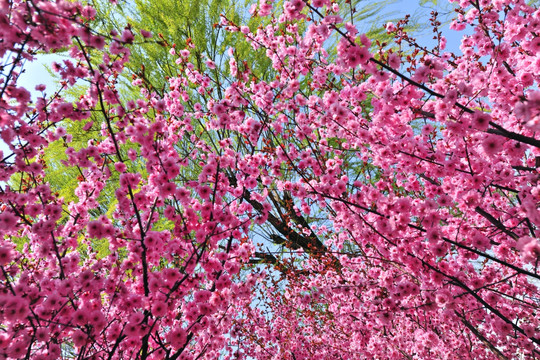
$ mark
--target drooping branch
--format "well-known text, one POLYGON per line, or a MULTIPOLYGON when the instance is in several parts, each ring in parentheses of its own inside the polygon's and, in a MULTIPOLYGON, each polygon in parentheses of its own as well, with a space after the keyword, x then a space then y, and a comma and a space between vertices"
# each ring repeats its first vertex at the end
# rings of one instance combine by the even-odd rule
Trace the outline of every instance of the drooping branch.
POLYGON ((460 314, 456 311, 453 312, 460 318, 462 322, 480 341, 485 344, 496 357, 500 360, 509 360, 505 355, 501 353, 501 351, 496 348, 490 341, 481 334, 479 330, 474 327, 466 318, 465 316, 460 314))

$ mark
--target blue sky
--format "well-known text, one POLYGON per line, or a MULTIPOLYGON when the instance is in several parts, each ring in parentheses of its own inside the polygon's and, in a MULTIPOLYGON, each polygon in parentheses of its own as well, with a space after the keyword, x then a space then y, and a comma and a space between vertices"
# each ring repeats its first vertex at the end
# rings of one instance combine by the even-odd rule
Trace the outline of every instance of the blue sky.
MULTIPOLYGON (((33 62, 27 61, 23 66, 24 71, 20 74, 17 85, 22 86, 31 91, 33 102, 41 94, 35 91, 35 87, 40 84, 46 85, 46 94, 53 94, 57 87, 58 86, 53 76, 51 76, 45 68, 55 62, 59 62, 63 59, 60 55, 51 54, 49 55, 38 55, 37 60, 33 62)), ((4 156, 9 155, 10 151, 7 145, 0 138, 0 149, 4 154, 4 156)))
POLYGON ((432 38, 434 34, 429 23, 430 14, 432 10, 436 10, 439 14, 439 20, 443 23, 440 28, 443 34, 447 39, 447 47, 445 51, 453 52, 457 54, 461 54, 459 47, 461 42, 461 38, 468 30, 457 32, 449 29, 449 25, 450 21, 454 16, 453 6, 446 0, 433 0, 429 1, 424 5, 420 5, 421 0, 397 0, 388 6, 388 10, 392 12, 392 17, 399 19, 404 18, 406 14, 410 14, 412 19, 417 21, 425 29, 420 29, 415 35, 418 43, 424 45, 435 45, 435 41, 432 38), (434 1, 437 5, 433 5, 434 1))
POLYGON ((34 101, 39 94, 34 91, 36 85, 43 84, 47 87, 46 94, 52 94, 56 90, 57 84, 54 78, 46 69, 46 67, 50 67, 53 62, 60 62, 66 58, 56 54, 49 54, 45 55, 38 55, 38 60, 33 62, 27 62, 24 67, 25 71, 19 78, 19 84, 22 85, 33 92, 33 99, 34 101))

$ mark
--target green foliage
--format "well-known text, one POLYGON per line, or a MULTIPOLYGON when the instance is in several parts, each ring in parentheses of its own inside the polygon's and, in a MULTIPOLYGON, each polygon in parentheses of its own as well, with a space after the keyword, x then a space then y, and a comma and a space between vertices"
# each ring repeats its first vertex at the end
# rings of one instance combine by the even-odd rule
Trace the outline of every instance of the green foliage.
POLYGON ((66 145, 64 140, 57 140, 57 141, 50 143, 46 151, 43 156, 43 158, 47 165, 46 171, 46 176, 45 180, 51 185, 51 190, 60 194, 60 197, 63 197, 65 202, 77 201, 74 191, 78 183, 77 179, 78 173, 77 168, 64 166, 61 162, 67 160, 67 156, 65 155, 66 145))
POLYGON ((22 252, 25 244, 29 243, 30 241, 30 239, 26 236, 17 237, 19 236, 13 236, 9 239, 16 245, 16 249, 18 252, 22 252))
POLYGON ((97 18, 103 33, 108 33, 113 29, 120 33, 126 27, 130 27, 136 35, 142 29, 153 33, 153 38, 141 42, 141 36, 137 37, 135 49, 131 55, 130 62, 127 66, 131 74, 127 74, 129 80, 132 74, 138 74, 160 94, 166 87, 166 78, 177 75, 179 70, 174 61, 175 57, 168 54, 172 46, 178 49, 190 48, 191 52, 190 59, 200 71, 205 69, 205 59, 212 59, 223 73, 228 74, 227 58, 226 53, 229 47, 235 48, 237 56, 250 64, 251 68, 262 74, 270 68, 268 60, 259 52, 254 52, 245 41, 240 41, 244 36, 240 33, 231 33, 216 25, 220 23, 220 16, 223 15, 234 24, 248 25, 252 30, 263 24, 261 19, 250 19, 246 5, 227 0, 210 0, 204 1, 170 0, 163 1, 137 0, 113 8, 106 0, 96 0, 93 5, 98 9, 97 18))

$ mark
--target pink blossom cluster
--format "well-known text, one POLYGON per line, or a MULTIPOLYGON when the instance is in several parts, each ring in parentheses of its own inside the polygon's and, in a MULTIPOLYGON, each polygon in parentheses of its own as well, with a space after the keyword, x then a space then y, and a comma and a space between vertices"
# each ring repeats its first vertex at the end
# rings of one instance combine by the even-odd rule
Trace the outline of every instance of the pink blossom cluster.
MULTIPOLYGON (((0 165, 0 358, 13 359, 314 359, 532 359, 540 357, 539 264, 540 141, 536 132, 540 55, 540 11, 523 0, 457 1, 453 29, 472 29, 461 41, 462 55, 417 47, 390 49, 372 42, 341 18, 337 2, 292 0, 279 5, 262 0, 251 8, 253 16, 267 16, 267 25, 253 30, 222 17, 221 28, 239 33, 254 50, 264 49, 272 65, 272 76, 265 80, 230 49, 226 68, 209 58, 202 67, 191 63, 192 44, 169 53, 179 75, 169 79, 169 89, 162 95, 135 76, 131 86, 140 92, 135 99, 123 96, 120 77, 138 40, 152 38, 150 32, 128 29, 105 36, 94 30, 95 9, 69 1, 0 0, 0 56, 11 59, 0 80, 0 132, 10 150, 0 165), (62 91, 40 97, 32 104, 29 90, 16 83, 25 60, 33 60, 35 52, 52 52, 66 48, 70 58, 53 66, 66 90, 82 79, 89 87, 76 101, 62 91), (78 173, 72 196, 60 196, 50 173, 58 166, 78 173), (52 160, 46 155, 52 147, 64 147, 64 158, 52 160), (339 37, 335 50, 327 47, 332 36, 339 37), (216 74, 228 78, 217 82, 216 74)), ((410 42, 403 21, 386 27, 398 45, 410 42)))

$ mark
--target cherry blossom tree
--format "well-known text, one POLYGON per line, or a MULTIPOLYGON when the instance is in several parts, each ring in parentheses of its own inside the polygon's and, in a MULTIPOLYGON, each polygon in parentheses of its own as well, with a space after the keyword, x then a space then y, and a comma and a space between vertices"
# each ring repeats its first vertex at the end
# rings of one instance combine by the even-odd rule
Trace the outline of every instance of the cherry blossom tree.
POLYGON ((251 7, 252 16, 266 17, 266 25, 254 29, 222 16, 216 27, 239 34, 254 51, 264 50, 276 79, 262 79, 230 48, 227 75, 209 59, 203 67, 191 63, 191 45, 169 49, 179 73, 168 79, 169 90, 159 94, 135 76, 131 85, 141 95, 128 101, 121 96, 120 76, 138 44, 153 38, 151 32, 131 27, 106 34, 98 32, 92 6, 66 1, 0 0, 0 56, 3 60, 0 88, 0 131, 10 153, 1 154, 0 177, 0 359, 219 359, 536 359, 540 355, 538 242, 540 142, 537 137, 540 119, 540 10, 521 0, 457 0, 453 30, 472 30, 461 39, 462 56, 446 52, 436 12, 431 19, 437 44, 432 50, 421 46, 405 32, 407 20, 386 26, 393 44, 374 42, 340 17, 338 2, 291 0, 280 5, 262 0, 251 7), (52 95, 41 85, 36 102, 18 80, 25 62, 35 60, 37 54, 68 50, 69 58, 52 68, 62 77, 62 88, 52 95), (47 181, 47 174, 59 165, 46 160, 48 146, 64 147, 61 165, 78 173, 72 197, 60 196, 47 181), (74 100, 68 90, 83 82, 87 92, 74 100), (87 135, 88 143, 74 141, 73 124, 87 135), (332 36, 339 37, 334 58, 325 47, 332 36))

